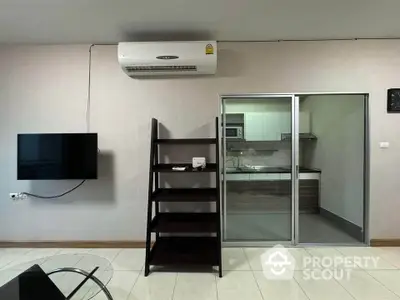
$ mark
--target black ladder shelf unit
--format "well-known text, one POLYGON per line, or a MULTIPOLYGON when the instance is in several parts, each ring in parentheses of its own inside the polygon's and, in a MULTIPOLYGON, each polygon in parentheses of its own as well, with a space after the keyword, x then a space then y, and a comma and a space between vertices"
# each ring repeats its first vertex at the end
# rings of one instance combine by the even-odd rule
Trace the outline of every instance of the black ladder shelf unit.
POLYGON ((219 125, 217 117, 215 124, 216 138, 184 139, 158 139, 158 121, 153 118, 151 124, 151 136, 149 182, 148 199, 146 246, 145 271, 145 276, 149 275, 151 266, 218 266, 220 278, 222 277, 221 228, 219 161, 219 125), (163 144, 190 145, 200 144, 205 145, 215 144, 216 158, 216 163, 207 163, 205 168, 201 172, 192 168, 192 163, 165 164, 158 161, 159 149, 163 144), (215 172, 216 188, 160 188, 158 175, 162 172, 182 173, 182 177, 189 172, 200 173, 215 172), (183 202, 189 203, 210 202, 215 203, 215 212, 199 213, 188 213, 160 212, 160 203, 183 202), (185 171, 175 171, 171 168, 182 166, 187 167, 185 171), (155 240, 153 244, 151 239, 152 233, 155 233, 155 240), (199 236, 200 233, 207 236, 199 236))

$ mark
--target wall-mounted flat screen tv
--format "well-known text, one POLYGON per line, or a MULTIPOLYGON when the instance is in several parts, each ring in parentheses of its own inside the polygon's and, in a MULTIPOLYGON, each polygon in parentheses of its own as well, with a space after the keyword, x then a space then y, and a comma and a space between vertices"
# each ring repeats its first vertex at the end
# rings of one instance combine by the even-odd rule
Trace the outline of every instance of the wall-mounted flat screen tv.
POLYGON ((97 133, 64 133, 60 134, 48 133, 43 134, 18 134, 18 180, 50 180, 73 179, 97 179, 97 170, 98 138, 97 133))

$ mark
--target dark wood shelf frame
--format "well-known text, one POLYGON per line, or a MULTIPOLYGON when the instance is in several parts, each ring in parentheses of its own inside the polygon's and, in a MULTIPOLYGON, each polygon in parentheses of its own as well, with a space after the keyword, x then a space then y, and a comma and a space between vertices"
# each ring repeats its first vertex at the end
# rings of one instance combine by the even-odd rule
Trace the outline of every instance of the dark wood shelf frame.
POLYGON ((196 169, 193 169, 191 163, 177 163, 173 164, 169 163, 167 164, 162 163, 154 165, 153 170, 155 172, 166 172, 170 173, 171 172, 175 173, 186 172, 200 173, 205 172, 215 172, 217 171, 217 167, 216 163, 207 163, 206 167, 205 168, 200 170, 196 169), (182 171, 179 171, 173 170, 173 167, 186 167, 186 170, 182 171))
POLYGON ((197 145, 201 144, 206 145, 211 144, 215 144, 217 143, 217 139, 215 138, 196 138, 198 139, 192 138, 189 138, 185 139, 156 139, 155 143, 156 142, 158 144, 171 144, 175 145, 179 144, 184 145, 197 145))
POLYGON ((160 213, 156 216, 155 216, 151 223, 151 228, 152 232, 169 233, 216 233, 218 229, 218 217, 216 213, 160 213))
POLYGON ((158 188, 152 195, 152 200, 160 202, 217 202, 219 197, 217 188, 158 188))
POLYGON ((145 276, 149 275, 151 265, 161 266, 166 265, 183 266, 187 265, 218 266, 219 276, 222 277, 221 219, 219 159, 219 119, 215 118, 215 138, 179 139, 158 139, 158 121, 153 118, 151 122, 151 135, 149 181, 146 242, 145 276), (186 163, 159 163, 159 146, 169 145, 215 145, 216 163, 208 163, 203 170, 193 169, 190 162, 186 163), (216 188, 160 188, 159 173, 209 173, 214 171, 216 180, 216 188), (160 205, 164 202, 215 202, 215 212, 160 212, 160 205), (174 171, 172 167, 188 167, 183 171, 174 171), (152 233, 156 233, 154 245, 151 240, 152 233), (208 236, 197 236, 202 233, 208 236), (181 234, 174 237, 173 234, 181 234))
POLYGON ((219 255, 217 251, 215 251, 219 246, 219 242, 217 237, 160 237, 155 243, 150 254, 149 260, 151 265, 163 265, 167 266, 171 265, 176 266, 189 266, 193 265, 210 266, 220 265, 219 260, 219 255))

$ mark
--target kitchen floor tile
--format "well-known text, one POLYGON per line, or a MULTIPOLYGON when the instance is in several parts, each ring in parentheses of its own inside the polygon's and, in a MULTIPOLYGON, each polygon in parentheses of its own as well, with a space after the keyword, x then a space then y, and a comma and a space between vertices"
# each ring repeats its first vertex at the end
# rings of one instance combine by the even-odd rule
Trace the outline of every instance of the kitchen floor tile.
POLYGON ((325 217, 320 214, 308 213, 301 213, 299 217, 299 237, 301 243, 328 243, 332 244, 336 243, 347 244, 361 244, 361 242, 351 236, 344 230, 340 228, 333 223, 325 217))

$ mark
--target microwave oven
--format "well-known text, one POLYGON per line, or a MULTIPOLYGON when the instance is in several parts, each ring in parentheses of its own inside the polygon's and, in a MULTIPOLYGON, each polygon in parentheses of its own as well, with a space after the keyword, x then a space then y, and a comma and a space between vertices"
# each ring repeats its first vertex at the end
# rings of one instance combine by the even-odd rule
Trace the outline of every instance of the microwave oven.
POLYGON ((244 137, 243 126, 229 126, 229 125, 225 127, 225 137, 228 139, 244 139, 244 137))

